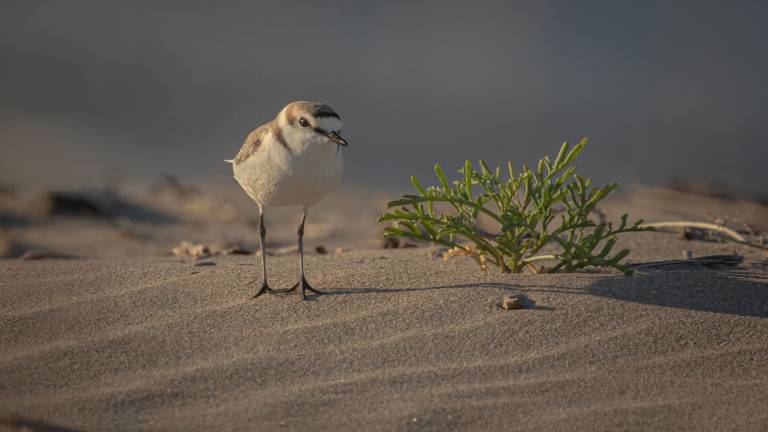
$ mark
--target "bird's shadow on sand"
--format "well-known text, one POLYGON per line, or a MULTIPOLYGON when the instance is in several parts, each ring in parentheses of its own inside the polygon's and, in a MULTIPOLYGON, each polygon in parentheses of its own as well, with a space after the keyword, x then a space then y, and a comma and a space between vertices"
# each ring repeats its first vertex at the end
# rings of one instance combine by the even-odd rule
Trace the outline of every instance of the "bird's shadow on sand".
MULTIPOLYGON (((323 294, 328 296, 418 292, 439 290, 488 289, 501 290, 510 294, 542 292, 605 297, 617 300, 674 308, 766 318, 768 314, 768 270, 742 268, 727 270, 712 270, 698 267, 684 270, 647 272, 628 277, 622 276, 608 276, 598 279, 583 288, 553 285, 522 286, 509 283, 479 283, 444 285, 428 287, 335 289, 326 290, 323 294)), ((539 306, 532 303, 530 309, 553 310, 549 306, 539 306)))

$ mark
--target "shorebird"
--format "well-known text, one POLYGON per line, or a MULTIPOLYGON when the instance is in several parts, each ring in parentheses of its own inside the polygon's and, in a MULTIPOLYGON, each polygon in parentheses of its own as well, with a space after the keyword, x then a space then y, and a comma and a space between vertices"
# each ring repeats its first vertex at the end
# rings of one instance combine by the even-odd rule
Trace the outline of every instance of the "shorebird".
POLYGON ((318 102, 294 101, 283 108, 273 120, 253 130, 246 138, 235 159, 229 161, 233 166, 234 177, 250 198, 256 202, 259 210, 259 227, 262 264, 262 284, 253 299, 265 293, 276 292, 268 285, 266 263, 266 230, 264 219, 266 208, 276 206, 300 206, 303 210, 297 233, 298 237, 299 281, 287 293, 299 289, 302 299, 306 299, 306 291, 322 294, 308 283, 304 273, 303 241, 305 221, 310 207, 334 190, 341 180, 343 171, 342 147, 349 144, 340 135, 342 124, 341 117, 329 106, 318 102))

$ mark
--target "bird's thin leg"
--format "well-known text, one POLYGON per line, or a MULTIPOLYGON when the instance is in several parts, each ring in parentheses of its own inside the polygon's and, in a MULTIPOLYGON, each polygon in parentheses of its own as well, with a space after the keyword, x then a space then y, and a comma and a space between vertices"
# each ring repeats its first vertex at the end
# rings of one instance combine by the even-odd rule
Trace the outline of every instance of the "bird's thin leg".
POLYGON ((303 243, 304 229, 307 213, 307 209, 304 209, 300 225, 297 232, 298 236, 299 262, 299 281, 287 292, 292 292, 300 287, 302 299, 306 299, 305 292, 306 290, 319 295, 324 293, 313 288, 305 278, 304 269, 303 243))
POLYGON ((256 298, 265 293, 273 293, 274 291, 269 286, 267 280, 266 253, 266 228, 264 222, 264 213, 263 208, 260 207, 259 225, 260 241, 260 247, 262 262, 262 284, 259 290, 252 298, 256 298))

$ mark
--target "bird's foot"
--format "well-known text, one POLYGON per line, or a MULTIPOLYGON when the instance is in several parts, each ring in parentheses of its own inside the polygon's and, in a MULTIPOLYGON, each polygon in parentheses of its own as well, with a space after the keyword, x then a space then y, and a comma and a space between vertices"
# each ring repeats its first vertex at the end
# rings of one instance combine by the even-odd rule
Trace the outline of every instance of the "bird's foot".
POLYGON ((276 291, 269 287, 269 286, 266 281, 264 281, 261 287, 258 291, 252 298, 257 298, 263 294, 268 293, 272 294, 276 292, 276 291))
POLYGON ((321 295, 325 293, 312 287, 306 279, 306 278, 302 276, 301 281, 296 283, 293 287, 285 293, 289 293, 299 289, 302 296, 302 300, 306 299, 305 291, 309 291, 317 295, 321 295))

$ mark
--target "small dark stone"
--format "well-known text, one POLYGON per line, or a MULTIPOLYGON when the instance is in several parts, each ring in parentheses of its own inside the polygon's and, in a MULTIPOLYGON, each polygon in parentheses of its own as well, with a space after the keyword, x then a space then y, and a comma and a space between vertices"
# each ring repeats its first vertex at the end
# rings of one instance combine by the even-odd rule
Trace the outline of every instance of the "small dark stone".
POLYGON ((100 217, 110 217, 109 213, 105 210, 96 202, 88 197, 76 193, 56 192, 50 192, 47 197, 48 201, 47 213, 51 215, 82 215, 100 217))
POLYGON ((235 247, 230 250, 229 249, 229 254, 234 255, 249 255, 253 254, 253 251, 243 248, 239 247, 235 247))
POLYGON ((384 239, 382 246, 383 249, 410 248, 414 248, 418 246, 404 239, 400 239, 392 237, 388 237, 384 239))
POLYGON ((384 239, 382 246, 383 249, 395 248, 399 248, 399 243, 397 239, 392 237, 389 237, 384 239))

